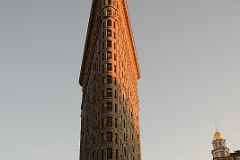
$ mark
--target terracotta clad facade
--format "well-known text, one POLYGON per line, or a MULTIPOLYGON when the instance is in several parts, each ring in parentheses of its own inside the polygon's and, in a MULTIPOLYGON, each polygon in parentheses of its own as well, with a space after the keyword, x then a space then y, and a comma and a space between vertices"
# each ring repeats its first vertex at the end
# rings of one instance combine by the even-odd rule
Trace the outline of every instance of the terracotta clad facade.
POLYGON ((83 93, 81 111, 81 129, 80 152, 80 160, 141 160, 140 128, 139 119, 139 100, 137 84, 140 77, 140 72, 136 50, 130 22, 126 0, 93 0, 86 39, 84 53, 79 82, 82 87, 83 93))

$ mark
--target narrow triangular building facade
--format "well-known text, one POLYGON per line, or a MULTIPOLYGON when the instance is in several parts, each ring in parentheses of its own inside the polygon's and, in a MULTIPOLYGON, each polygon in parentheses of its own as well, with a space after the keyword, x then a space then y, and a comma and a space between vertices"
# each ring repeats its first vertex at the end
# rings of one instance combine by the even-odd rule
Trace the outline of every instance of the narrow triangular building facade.
POLYGON ((127 4, 126 0, 93 0, 86 39, 84 53, 79 82, 83 91, 81 111, 81 129, 80 152, 80 160, 141 160, 140 128, 139 123, 139 100, 137 84, 140 77, 140 70, 133 36, 130 21, 127 4))

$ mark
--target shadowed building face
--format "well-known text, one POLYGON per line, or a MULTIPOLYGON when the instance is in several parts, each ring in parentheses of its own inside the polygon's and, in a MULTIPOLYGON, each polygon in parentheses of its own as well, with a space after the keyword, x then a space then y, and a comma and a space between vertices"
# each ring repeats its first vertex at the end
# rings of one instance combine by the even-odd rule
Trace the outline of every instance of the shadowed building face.
POLYGON ((140 71, 134 42, 130 22, 126 0, 93 0, 86 41, 80 77, 80 84, 83 88, 82 108, 81 119, 82 117, 81 127, 80 160, 110 159, 121 160, 127 159, 136 160, 141 160, 141 153, 139 121, 139 100, 138 95, 137 82, 140 77, 140 71))

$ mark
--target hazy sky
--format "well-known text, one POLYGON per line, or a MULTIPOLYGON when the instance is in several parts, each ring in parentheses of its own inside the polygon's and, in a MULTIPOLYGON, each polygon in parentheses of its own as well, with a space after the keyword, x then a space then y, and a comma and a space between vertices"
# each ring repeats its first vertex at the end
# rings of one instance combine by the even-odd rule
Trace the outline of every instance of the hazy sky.
MULTIPOLYGON (((221 130, 227 140, 228 145, 232 151, 240 148, 240 18, 240 0, 128 0, 132 23, 142 74, 139 84, 139 90, 141 106, 141 135, 143 160, 159 160, 163 159, 180 160, 211 160, 211 141, 215 131, 214 120, 215 115, 219 130, 221 130)), ((80 110, 81 98, 81 89, 78 84, 78 79, 81 63, 86 32, 90 9, 91 0, 0 0, 0 160, 77 160, 79 155, 80 110)))

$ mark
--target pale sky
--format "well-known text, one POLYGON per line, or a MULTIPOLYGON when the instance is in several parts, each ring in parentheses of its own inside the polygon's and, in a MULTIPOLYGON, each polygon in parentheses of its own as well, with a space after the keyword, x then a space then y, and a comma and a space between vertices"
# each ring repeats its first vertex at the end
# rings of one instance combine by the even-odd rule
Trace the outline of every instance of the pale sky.
MULTIPOLYGON (((141 136, 143 160, 159 160, 163 159, 180 160, 211 160, 211 141, 215 130, 214 117, 216 117, 218 128, 223 134, 231 151, 240 149, 240 19, 240 0, 128 0, 132 25, 141 68, 142 76, 139 82, 139 91, 141 107, 141 136)), ((81 89, 78 83, 78 79, 83 53, 84 44, 91 4, 91 0, 0 0, 0 160, 78 160, 79 150, 81 89)))

